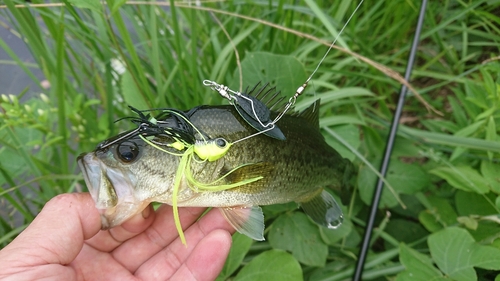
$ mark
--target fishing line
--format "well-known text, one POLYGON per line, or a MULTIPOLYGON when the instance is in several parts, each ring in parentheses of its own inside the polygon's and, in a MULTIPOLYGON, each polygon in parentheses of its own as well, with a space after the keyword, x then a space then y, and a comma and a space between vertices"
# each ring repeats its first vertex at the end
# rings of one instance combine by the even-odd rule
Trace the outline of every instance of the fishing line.
MULTIPOLYGON (((336 37, 322 58, 318 64, 315 69, 309 77, 304 84, 307 84, 312 78, 318 70, 321 65, 326 58, 329 53, 333 48, 333 47, 340 36, 349 23, 352 18, 360 7, 364 1, 365 0, 361 0, 359 4, 357 6, 344 25, 341 29, 336 37)), ((302 86, 297 90, 298 91, 302 86)))
MULTIPOLYGON (((258 130, 258 132, 234 141, 233 144, 273 130, 276 126, 275 124, 292 108, 298 98, 305 90, 313 76, 315 75, 341 35, 351 20, 365 0, 361 0, 358 4, 355 9, 341 29, 313 71, 303 84, 299 86, 292 97, 288 101, 283 110, 271 121, 265 124, 259 117, 255 108, 253 100, 241 92, 232 90, 229 87, 210 80, 203 80, 203 85, 208 87, 217 92, 223 97, 227 99, 235 108, 241 101, 237 98, 241 98, 251 105, 251 114, 253 114, 253 119, 257 121, 265 130, 258 130)), ((248 119, 246 121, 250 123, 248 119)))
POLYGON ((341 29, 330 46, 327 50, 318 64, 311 74, 302 85, 298 87, 295 94, 291 97, 285 108, 278 116, 275 121, 277 122, 295 103, 297 98, 301 95, 308 85, 308 84, 312 78, 316 73, 326 58, 329 53, 330 52, 340 36, 364 1, 365 0, 361 0, 360 2, 355 9, 341 29))

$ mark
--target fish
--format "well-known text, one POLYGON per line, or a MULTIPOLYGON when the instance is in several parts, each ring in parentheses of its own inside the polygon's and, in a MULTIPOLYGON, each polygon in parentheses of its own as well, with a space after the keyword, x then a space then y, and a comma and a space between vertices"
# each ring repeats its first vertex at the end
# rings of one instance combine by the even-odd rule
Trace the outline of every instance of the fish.
MULTIPOLYGON (((178 207, 211 207, 218 208, 230 224, 239 232, 255 240, 264 240, 264 216, 260 206, 285 203, 295 201, 313 221, 324 227, 335 228, 342 224, 343 218, 342 209, 326 188, 340 189, 352 175, 353 167, 351 162, 326 143, 319 126, 319 113, 320 99, 301 112, 288 113, 281 116, 274 129, 279 129, 279 137, 273 137, 259 132, 234 105, 199 106, 186 111, 166 110, 155 117, 146 116, 142 111, 135 110, 141 117, 133 120, 139 127, 101 142, 94 151, 82 154, 76 159, 89 191, 100 213, 103 229, 108 229, 121 224, 144 209, 153 201, 174 206, 174 216, 178 207)), ((269 110, 270 117, 275 117, 279 113, 269 110)), ((176 228, 183 230, 176 219, 176 228)))

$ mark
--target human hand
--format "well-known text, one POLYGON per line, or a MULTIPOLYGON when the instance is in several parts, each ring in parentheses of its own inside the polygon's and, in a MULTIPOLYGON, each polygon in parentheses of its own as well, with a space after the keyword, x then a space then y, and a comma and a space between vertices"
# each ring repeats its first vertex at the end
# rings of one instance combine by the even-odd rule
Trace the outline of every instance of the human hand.
POLYGON ((0 279, 7 280, 138 280, 214 280, 222 269, 231 245, 230 233, 234 231, 218 210, 213 209, 197 222, 198 217, 204 212, 205 208, 180 208, 179 213, 182 225, 185 230, 187 247, 182 244, 175 227, 171 206, 163 205, 155 213, 151 206, 122 225, 106 231, 100 231, 101 219, 93 201, 88 193, 59 195, 48 202, 32 223, 10 244, 0 251, 0 279))

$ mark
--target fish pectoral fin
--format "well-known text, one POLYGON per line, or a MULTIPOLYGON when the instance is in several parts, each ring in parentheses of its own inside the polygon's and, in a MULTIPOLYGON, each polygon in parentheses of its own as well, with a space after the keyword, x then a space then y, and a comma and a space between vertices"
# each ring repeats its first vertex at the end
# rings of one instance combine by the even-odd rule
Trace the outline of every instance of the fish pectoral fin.
POLYGON ((262 210, 259 206, 253 206, 249 207, 237 207, 219 208, 222 213, 226 219, 238 232, 258 241, 262 241, 265 240, 263 235, 264 231, 264 216, 262 210))
POLYGON ((340 207, 331 194, 324 190, 319 194, 318 194, 311 199, 307 201, 303 202, 299 202, 301 207, 304 211, 312 220, 318 224, 329 228, 334 229, 338 227, 342 224, 343 220, 343 216, 342 211, 340 207))
POLYGON ((266 162, 261 162, 257 163, 253 163, 242 165, 232 169, 230 172, 225 173, 222 177, 226 177, 228 182, 232 183, 236 183, 250 180, 255 179, 261 179, 264 175, 268 175, 272 172, 274 168, 273 164, 266 162))

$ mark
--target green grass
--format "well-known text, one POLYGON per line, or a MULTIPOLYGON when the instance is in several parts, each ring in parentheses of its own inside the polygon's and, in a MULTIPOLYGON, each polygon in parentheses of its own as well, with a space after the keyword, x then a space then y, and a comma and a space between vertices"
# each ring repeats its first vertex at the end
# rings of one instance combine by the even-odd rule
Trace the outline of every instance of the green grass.
MULTIPOLYGON (((206 78, 239 89, 260 80, 271 81, 289 97, 310 75, 327 49, 320 41, 331 41, 357 5, 355 1, 306 1, 291 5, 284 1, 264 1, 204 3, 200 6, 183 4, 175 7, 106 1, 106 8, 97 1, 62 1, 63 6, 20 8, 13 5, 26 3, 7 0, 0 12, 9 21, 0 24, 10 26, 12 34, 24 39, 36 62, 32 65, 23 62, 6 42, 0 39, 0 46, 12 59, 1 63, 21 68, 37 84, 41 84, 32 71, 38 68, 51 86, 41 94, 28 89, 20 93, 0 92, 0 159, 11 159, 0 163, 0 199, 5 207, 0 216, 0 246, 6 245, 30 222, 44 204, 58 193, 86 190, 74 160, 80 153, 92 150, 99 141, 131 127, 127 122, 113 123, 116 119, 130 115, 127 104, 143 109, 165 107, 187 109, 202 104, 220 104, 221 98, 200 83, 206 78), (116 64, 123 65, 123 71, 117 71, 116 64)), ((498 1, 432 1, 428 6, 421 42, 411 83, 428 103, 443 115, 428 111, 412 93, 407 100, 387 180, 393 189, 384 192, 373 240, 365 271, 365 280, 412 280, 409 276, 431 279, 446 276, 459 280, 477 275, 479 280, 493 280, 500 269, 498 263, 478 263, 488 252, 494 262, 500 255, 500 226, 493 216, 500 213, 500 61, 500 22, 498 1), (462 245, 475 249, 478 264, 459 259, 462 245), (449 243, 456 237, 462 238, 457 245, 449 243), (439 247, 452 247, 442 255, 439 247), (404 203, 406 210, 396 199, 394 192, 404 203)), ((319 68, 305 94, 298 99, 297 108, 302 108, 318 97, 322 98, 321 123, 326 140, 360 169, 353 189, 337 195, 344 199, 346 222, 338 231, 324 231, 303 218, 293 205, 265 207, 268 241, 255 243, 236 235, 232 253, 220 279, 241 278, 259 264, 277 259, 296 273, 296 280, 348 280, 353 271, 376 178, 370 166, 379 166, 401 82, 354 55, 333 49, 319 68), (308 229, 316 241, 305 248, 316 249, 302 252, 292 247, 287 255, 275 250, 284 248, 273 237, 279 224, 308 229)), ((419 1, 367 1, 354 16, 336 44, 402 74, 405 68, 419 7, 419 1)), ((291 233, 281 238, 298 247, 303 244, 291 233)))

